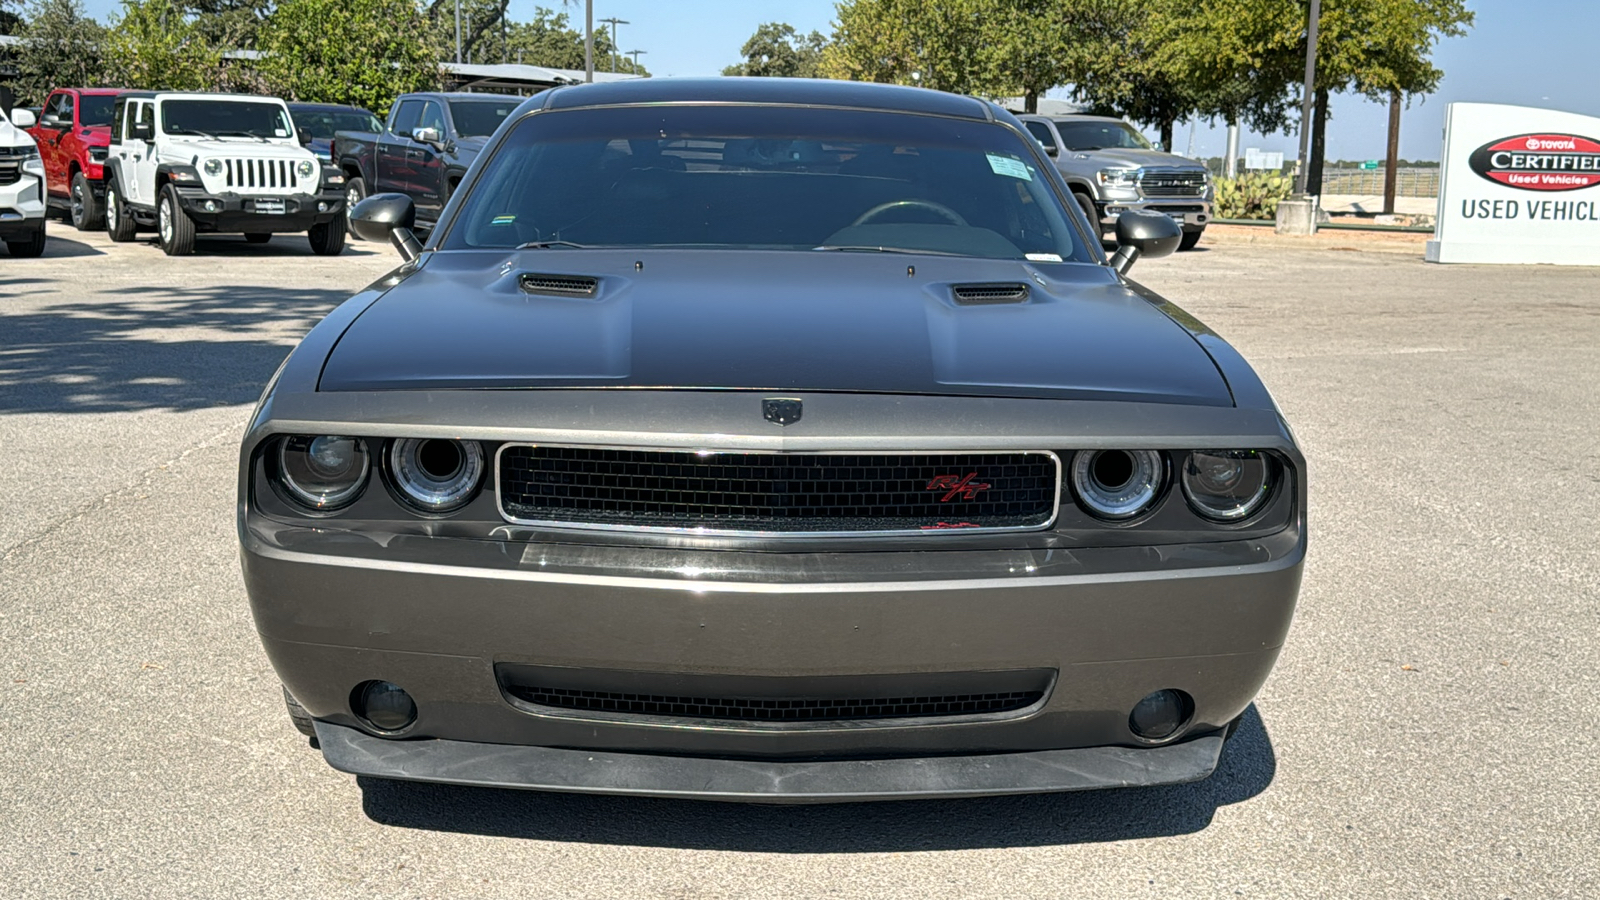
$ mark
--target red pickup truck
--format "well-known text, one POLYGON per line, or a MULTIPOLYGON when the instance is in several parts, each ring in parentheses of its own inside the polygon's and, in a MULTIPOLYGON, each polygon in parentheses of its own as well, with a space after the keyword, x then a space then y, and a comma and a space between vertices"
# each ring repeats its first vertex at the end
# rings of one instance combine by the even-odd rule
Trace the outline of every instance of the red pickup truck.
POLYGON ((102 228, 105 198, 102 170, 110 140, 110 129, 115 98, 124 91, 112 88, 58 88, 50 94, 42 108, 36 125, 28 130, 36 142, 44 165, 47 187, 47 203, 51 209, 65 211, 76 228, 84 231, 102 228))

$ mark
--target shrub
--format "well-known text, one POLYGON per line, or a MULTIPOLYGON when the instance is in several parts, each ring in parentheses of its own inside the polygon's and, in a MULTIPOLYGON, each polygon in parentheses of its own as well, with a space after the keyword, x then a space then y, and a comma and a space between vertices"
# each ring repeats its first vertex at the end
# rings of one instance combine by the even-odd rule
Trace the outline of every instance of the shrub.
POLYGON ((1294 190, 1291 178, 1275 172, 1254 172, 1242 174, 1234 179, 1223 178, 1216 181, 1214 208, 1214 215, 1219 218, 1248 219, 1275 219, 1278 204, 1289 197, 1294 190))

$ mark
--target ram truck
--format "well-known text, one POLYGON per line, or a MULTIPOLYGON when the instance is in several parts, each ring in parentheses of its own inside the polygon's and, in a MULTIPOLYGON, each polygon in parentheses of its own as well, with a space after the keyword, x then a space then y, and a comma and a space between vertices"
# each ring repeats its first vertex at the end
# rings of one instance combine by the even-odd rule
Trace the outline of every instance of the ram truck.
POLYGON ((334 138, 333 157, 344 173, 347 210, 370 193, 399 193, 409 196, 415 205, 418 228, 427 231, 437 221, 444 206, 491 135, 524 98, 513 96, 476 93, 413 93, 400 96, 391 109, 381 132, 338 131, 334 138))
POLYGON ((116 97, 125 91, 113 88, 58 88, 48 96, 35 125, 28 130, 38 147, 44 166, 47 185, 47 203, 52 211, 64 213, 73 226, 83 232, 103 227, 104 196, 103 168, 111 139, 111 125, 116 97))

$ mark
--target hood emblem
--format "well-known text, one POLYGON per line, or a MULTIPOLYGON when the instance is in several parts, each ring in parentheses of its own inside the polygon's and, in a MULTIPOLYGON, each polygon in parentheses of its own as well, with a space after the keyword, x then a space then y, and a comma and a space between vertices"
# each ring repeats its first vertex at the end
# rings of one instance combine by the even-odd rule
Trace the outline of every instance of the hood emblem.
POLYGON ((795 398, 764 398, 762 402, 763 415, 766 420, 781 426, 785 426, 801 420, 802 414, 802 400, 795 398))

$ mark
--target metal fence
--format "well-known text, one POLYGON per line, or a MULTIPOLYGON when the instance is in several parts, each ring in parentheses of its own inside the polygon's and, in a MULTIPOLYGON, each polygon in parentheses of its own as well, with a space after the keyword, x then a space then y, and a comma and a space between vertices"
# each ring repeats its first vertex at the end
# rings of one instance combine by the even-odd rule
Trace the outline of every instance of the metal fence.
MULTIPOLYGON (((1331 168, 1325 169, 1321 191, 1322 195, 1344 195, 1383 196, 1385 184, 1385 171, 1382 167, 1375 169, 1353 169, 1331 168)), ((1396 170, 1396 197, 1438 197, 1440 169, 1436 167, 1401 167, 1396 170)))

